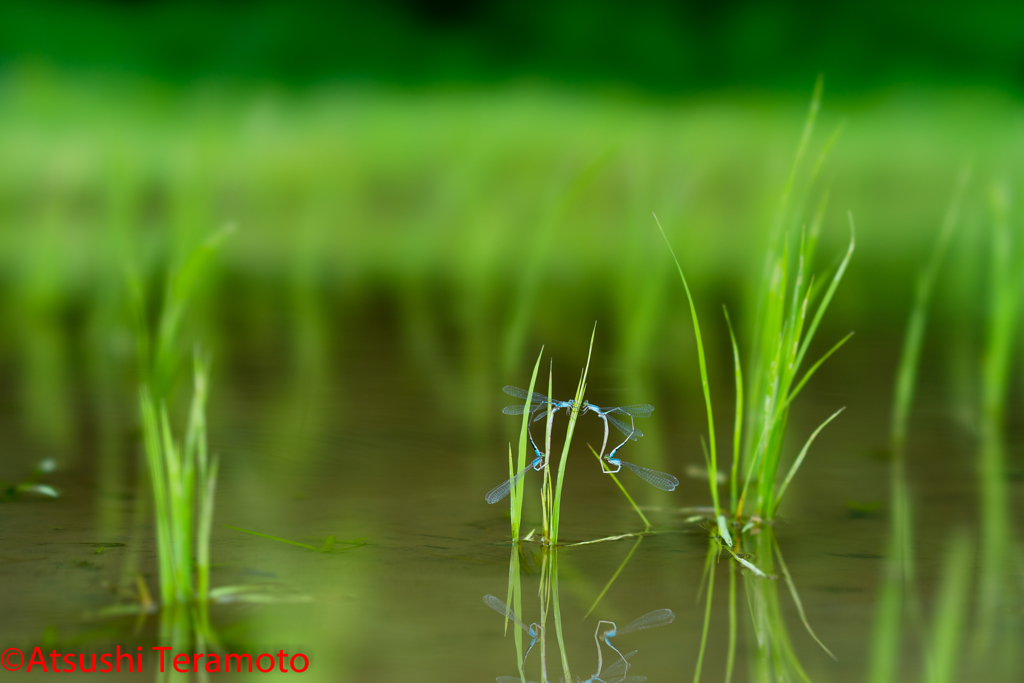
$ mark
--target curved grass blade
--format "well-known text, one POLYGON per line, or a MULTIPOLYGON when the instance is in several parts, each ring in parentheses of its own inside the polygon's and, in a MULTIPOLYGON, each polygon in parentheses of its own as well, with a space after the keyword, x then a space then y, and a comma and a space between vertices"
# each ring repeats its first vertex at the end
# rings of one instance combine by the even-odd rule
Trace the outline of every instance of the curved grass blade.
POLYGON ((856 244, 855 227, 852 212, 848 212, 848 218, 850 226, 850 241, 847 251, 835 273, 825 294, 814 315, 805 335, 793 367, 794 371, 799 368, 816 331, 847 268, 854 252, 856 244))
POLYGON ((786 400, 780 410, 785 410, 788 406, 798 394, 820 366, 832 355, 842 347, 855 333, 851 331, 838 342, 807 370, 795 388, 791 390, 786 400))
POLYGON ((814 440, 821 431, 846 408, 842 407, 825 420, 810 436, 791 466, 789 471, 775 498, 775 506, 773 512, 773 517, 777 510, 783 496, 790 482, 793 478, 800 467, 810 447, 814 440))
POLYGON ((817 636, 811 627, 807 618, 801 601, 794 583, 783 558, 782 554, 777 542, 773 539, 773 544, 775 548, 775 552, 786 583, 796 606, 801 620, 805 628, 809 634, 815 641, 833 660, 838 661, 838 659, 829 649, 817 636))
MULTIPOLYGON (((600 602, 626 566, 644 537, 640 535, 625 558, 593 602, 584 616, 584 619, 589 616, 600 602)), ((605 672, 611 674, 609 670, 605 672)))
MULTIPOLYGON (((697 348, 703 394, 704 394, 708 423, 711 465, 708 472, 717 472, 716 441, 714 431, 713 411, 704 348, 694 301, 680 263, 656 215, 653 216, 676 266, 687 296, 693 324, 697 348)), ((713 477, 709 476, 709 482, 716 517, 720 512, 717 484, 713 477)))

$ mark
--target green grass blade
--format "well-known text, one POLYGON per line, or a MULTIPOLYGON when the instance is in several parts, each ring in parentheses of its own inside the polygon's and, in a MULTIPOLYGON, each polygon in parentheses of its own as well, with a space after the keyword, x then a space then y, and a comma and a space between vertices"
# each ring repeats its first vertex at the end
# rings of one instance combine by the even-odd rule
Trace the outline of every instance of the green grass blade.
POLYGON ((709 476, 709 485, 716 517, 720 511, 717 486, 717 465, 716 444, 712 404, 704 348, 699 323, 694 301, 680 263, 663 228, 655 215, 654 216, 657 226, 660 231, 674 261, 681 279, 689 304, 696 341, 701 378, 702 388, 704 396, 708 422, 710 459, 709 476))
MULTIPOLYGON (((522 610, 521 589, 520 550, 518 545, 513 544, 511 551, 508 582, 508 590, 505 604, 512 606, 512 610, 521 618, 523 614, 522 610)), ((523 667, 524 643, 522 630, 518 628, 513 628, 517 657, 517 664, 521 679, 525 683, 525 673, 523 667)), ((510 619, 506 613, 504 625, 506 635, 510 619)))
POLYGON ((791 466, 788 473, 775 497, 775 504, 773 512, 773 516, 777 511, 784 494, 793 478, 799 469, 810 447, 814 440, 821 431, 846 408, 842 407, 825 420, 810 436, 791 466))
POLYGON ((226 528, 262 538, 294 546, 305 548, 319 553, 319 548, 315 546, 267 534, 229 525, 225 525, 226 528))
POLYGON ((743 389, 743 380, 740 356, 736 338, 727 309, 723 305, 723 310, 726 320, 733 352, 736 402, 733 439, 733 459, 731 464, 730 489, 730 507, 735 507, 737 502, 738 489, 738 470, 741 453, 744 404, 743 389))
POLYGON ((737 618, 738 620, 736 593, 737 592, 736 571, 736 565, 729 563, 730 582, 729 603, 729 626, 726 667, 725 683, 731 683, 735 661, 737 638, 737 618))
POLYGON ((555 489, 554 502, 552 506, 552 521, 551 526, 552 534, 551 545, 557 545, 559 534, 560 510, 561 496, 563 487, 568 455, 575 427, 584 398, 586 386, 586 380, 591 360, 594 341, 596 334, 596 323, 595 323, 590 342, 587 361, 581 376, 574 399, 574 404, 571 413, 559 465, 555 489))
POLYGON ((930 646, 926 648, 928 659, 925 663, 926 679, 928 683, 948 683, 964 680, 958 673, 958 665, 964 642, 964 629, 969 601, 969 593, 972 587, 971 570, 974 558, 973 546, 967 533, 961 531, 952 536, 944 562, 943 574, 934 615, 930 646))
MULTIPOLYGON (((518 465, 516 472, 521 472, 526 466, 529 445, 528 431, 533 414, 530 409, 540 362, 545 348, 542 346, 534 367, 528 389, 521 427, 518 454, 518 465)), ((521 525, 525 482, 525 477, 514 486, 510 492, 511 520, 511 529, 513 542, 518 542, 521 525)))
POLYGON ((854 332, 850 332, 840 340, 832 347, 807 370, 795 388, 789 394, 786 400, 780 409, 784 411, 795 398, 817 370, 826 360, 843 346, 848 340, 854 336, 854 332))
MULTIPOLYGON (((714 587, 714 580, 715 576, 714 567, 712 566, 708 575, 708 588, 704 618, 700 645, 694 675, 694 683, 699 683, 702 669, 703 660, 706 648, 710 625, 714 587)), ((710 562, 716 552, 715 543, 711 542, 708 549, 708 561, 710 562)))
POLYGON ((825 294, 817 309, 801 345, 794 367, 794 372, 801 366, 803 359, 823 316, 829 305, 834 294, 840 283, 852 257, 856 246, 855 227, 852 213, 847 213, 850 226, 850 241, 847 251, 835 273, 825 294))
POLYGON ((643 539, 641 535, 636 541, 625 558, 597 596, 584 616, 584 619, 589 616, 601 601, 626 566, 643 539))
MULTIPOLYGON (((543 535, 545 542, 550 543, 551 539, 550 533, 550 510, 552 503, 552 484, 550 470, 551 437, 552 433, 554 412, 552 404, 548 404, 547 409, 545 429, 544 449, 545 457, 542 478, 541 496, 543 535)), ((549 367, 548 397, 553 396, 553 360, 550 360, 549 367)))
POLYGON ((807 618, 795 584, 789 572, 777 542, 773 538, 773 544, 778 562, 786 583, 794 602, 801 620, 808 633, 815 641, 833 660, 838 661, 838 659, 824 643, 820 640, 811 627, 807 618))
POLYGON ((567 652, 564 641, 560 607, 558 572, 558 555, 557 550, 552 550, 550 564, 550 585, 553 613, 556 632, 556 636, 559 647, 564 679, 566 681, 573 681, 567 657, 567 652))
POLYGON ((959 220, 964 193, 970 177, 970 166, 966 165, 961 171, 958 177, 941 227, 927 265, 918 277, 913 308, 908 322, 900 357, 894 394, 892 421, 892 438, 894 450, 902 449, 906 439, 908 421, 914 393, 918 368, 927 322, 928 309, 941 266, 959 220))

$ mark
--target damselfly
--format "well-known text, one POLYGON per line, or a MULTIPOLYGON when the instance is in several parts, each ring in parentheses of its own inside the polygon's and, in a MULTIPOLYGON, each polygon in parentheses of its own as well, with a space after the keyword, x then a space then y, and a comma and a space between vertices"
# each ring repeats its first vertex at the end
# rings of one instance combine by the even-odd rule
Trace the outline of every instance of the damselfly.
POLYGON ((648 404, 640 404, 603 408, 584 401, 582 408, 582 413, 593 412, 604 422, 605 430, 601 453, 603 457, 607 445, 609 433, 609 424, 613 425, 626 436, 626 440, 636 440, 644 435, 633 423, 633 417, 649 417, 655 407, 648 404), (625 422, 614 415, 616 414, 630 417, 630 423, 625 422))
POLYGON ((530 464, 508 480, 490 490, 485 496, 485 499, 488 504, 494 504, 504 499, 526 474, 531 469, 538 471, 543 469, 545 462, 545 457, 536 445, 532 437, 532 433, 528 432, 530 441, 535 450, 535 458, 530 464))
POLYGON ((624 465, 649 484, 663 491, 674 491, 679 483, 678 479, 673 475, 640 466, 615 457, 616 452, 627 442, 625 441, 603 458, 602 465, 602 471, 609 473, 618 473, 624 465), (609 464, 609 468, 605 468, 605 463, 609 464))
MULTIPOLYGON (((531 394, 525 390, 508 384, 502 390, 507 394, 525 401, 530 394, 530 406, 529 410, 530 414, 539 413, 534 420, 540 419, 541 415, 546 413, 545 407, 550 404, 554 412, 564 408, 571 410, 574 404, 574 400, 564 401, 550 398, 542 394, 535 392, 531 394)), ((525 404, 516 404, 503 407, 502 413, 509 415, 523 415, 525 408, 525 404)))
POLYGON ((507 606, 503 601, 493 595, 487 594, 483 598, 484 603, 513 622, 527 633, 532 638, 523 658, 524 663, 530 651, 537 640, 543 632, 543 628, 538 623, 531 623, 528 627, 521 622, 512 609, 507 606))

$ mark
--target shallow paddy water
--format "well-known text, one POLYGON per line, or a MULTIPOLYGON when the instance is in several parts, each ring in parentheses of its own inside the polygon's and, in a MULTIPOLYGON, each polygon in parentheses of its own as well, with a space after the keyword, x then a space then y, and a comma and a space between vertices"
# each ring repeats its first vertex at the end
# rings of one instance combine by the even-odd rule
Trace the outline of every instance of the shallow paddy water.
MULTIPOLYGON (((514 639, 503 635, 503 619, 482 602, 483 595, 507 596, 511 552, 507 502, 489 507, 483 494, 507 476, 507 442, 516 438, 519 421, 503 415, 502 383, 527 384, 528 377, 491 378, 457 373, 442 387, 421 356, 414 359, 393 338, 349 345, 344 370, 319 368, 297 376, 271 363, 214 372, 210 444, 223 457, 213 538, 213 586, 258 585, 275 603, 214 605, 211 618, 223 652, 302 652, 310 660, 305 679, 329 681, 485 681, 517 673, 514 639), (239 532, 242 528, 320 547, 328 535, 340 541, 324 553, 239 532)), ((139 572, 156 592, 155 551, 145 479, 137 484, 139 438, 129 401, 100 414, 82 397, 82 421, 94 420, 47 481, 63 492, 56 501, 26 497, 1 505, 3 543, 0 559, 0 640, 5 647, 99 653, 145 648, 145 671, 117 679, 153 680, 158 616, 98 616, 114 604, 132 605, 133 577, 139 572)), ((821 418, 844 404, 848 409, 816 442, 774 530, 812 627, 839 660, 833 661, 807 634, 781 577, 775 582, 794 654, 812 681, 866 681, 888 530, 889 462, 885 456, 891 387, 870 373, 821 376, 806 393, 791 420, 792 441, 800 443, 821 418)), ((597 354, 587 396, 602 404, 648 401, 658 407, 643 423, 645 438, 623 450, 634 462, 676 473, 682 483, 674 493, 657 492, 626 471, 621 479, 651 517, 655 534, 558 550, 558 593, 568 668, 582 680, 598 670, 594 633, 599 618, 624 624, 655 609, 670 608, 677 616, 671 625, 620 636, 621 651, 637 650, 628 673, 653 681, 692 680, 701 638, 705 600, 698 599, 709 534, 682 509, 707 504, 707 484, 685 475, 688 466, 700 466, 700 403, 652 382, 642 396, 597 354), (583 617, 620 566, 621 572, 589 616, 583 617)), ((951 535, 962 527, 973 540, 978 496, 973 469, 974 445, 941 392, 925 381, 909 456, 915 507, 916 586, 923 600, 926 635, 931 633, 951 535)), ((597 420, 582 419, 569 464, 561 536, 568 543, 640 531, 640 521, 584 448, 602 438, 597 420)), ((724 680, 728 631, 728 555, 717 561, 714 606, 702 680, 724 680)), ((992 661, 969 628, 954 680, 1020 680, 1017 660, 992 661)), ((740 583, 737 661, 733 681, 756 680, 757 651, 743 584, 760 580, 746 572, 740 583)), ((524 542, 520 558, 524 623, 538 619, 542 547, 524 542)), ((29 471, 38 454, 12 422, 3 479, 29 471)), ((918 638, 904 635, 902 676, 914 681, 925 668, 918 638)), ((539 527, 538 476, 528 474, 525 530, 539 527)), ((546 650, 548 678, 558 681, 563 671, 549 618, 546 650)), ((527 680, 541 680, 539 644, 526 661, 527 680)), ((1024 607, 1009 595, 1004 609, 1016 625, 1024 607)), ((724 395, 719 416, 731 421, 731 406, 724 395)), ((870 358, 871 338, 854 356, 870 358)), ((614 653, 604 647, 604 667, 614 662, 614 653)), ((28 680, 32 674, 5 675, 4 680, 28 680)), ((250 674, 262 679, 293 674, 250 674)))

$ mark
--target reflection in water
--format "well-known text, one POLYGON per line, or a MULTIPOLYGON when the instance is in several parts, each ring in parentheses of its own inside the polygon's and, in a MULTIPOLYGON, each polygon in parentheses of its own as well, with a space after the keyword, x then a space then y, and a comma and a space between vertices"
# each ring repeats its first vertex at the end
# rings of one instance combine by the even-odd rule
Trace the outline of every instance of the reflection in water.
MULTIPOLYGON (((492 595, 484 595, 483 600, 487 605, 513 622, 518 628, 513 628, 519 676, 498 676, 497 683, 509 683, 526 680, 524 668, 525 659, 535 643, 539 643, 542 680, 548 682, 548 616, 552 618, 562 671, 562 680, 569 681, 573 680, 569 664, 563 628, 559 595, 558 552, 556 548, 542 547, 540 557, 541 571, 538 595, 540 612, 540 623, 531 623, 528 627, 515 615, 522 614, 521 548, 517 545, 512 548, 510 561, 508 595, 513 608, 492 595), (532 638, 524 651, 524 633, 532 638)), ((617 683, 640 683, 647 678, 641 675, 627 675, 631 666, 630 659, 638 650, 623 653, 612 642, 612 638, 669 624, 675 620, 675 612, 664 608, 649 612, 620 628, 611 620, 598 620, 593 636, 597 657, 596 671, 583 682, 592 683, 613 681, 617 683), (617 654, 617 660, 605 666, 603 645, 609 648, 617 654)), ((611 580, 601 595, 608 590, 611 580)), ((621 565, 615 576, 622 570, 621 565)))
POLYGON ((972 670, 1003 680, 1012 680, 1021 620, 1003 606, 1019 595, 1010 570, 1010 557, 1015 548, 1005 467, 1006 452, 1004 428, 1019 295, 1021 264, 1012 262, 1012 234, 1008 219, 1008 196, 1004 187, 997 186, 991 191, 993 223, 985 349, 981 360, 980 451, 977 458, 981 512, 981 539, 976 586, 972 582, 975 553, 971 534, 962 527, 948 534, 940 582, 929 616, 922 607, 915 560, 913 509, 907 470, 907 433, 931 293, 960 210, 960 203, 970 170, 963 170, 928 265, 922 270, 902 349, 893 406, 889 542, 881 590, 878 598, 867 679, 869 683, 890 683, 907 679, 901 659, 916 642, 921 650, 920 680, 935 683, 958 680, 964 653, 973 653, 972 670), (968 637, 967 620, 972 589, 977 591, 976 624, 968 637))
POLYGON ((700 680, 710 628, 715 581, 715 565, 724 552, 736 562, 729 562, 729 638, 726 659, 726 681, 731 681, 735 664, 739 620, 736 577, 738 568, 742 570, 753 638, 750 656, 750 678, 755 681, 810 681, 801 663, 789 633, 779 592, 779 577, 775 573, 777 564, 803 625, 813 640, 831 657, 836 658, 816 635, 807 618, 795 583, 787 568, 773 528, 766 524, 749 522, 728 538, 718 534, 718 527, 707 519, 704 526, 713 531, 706 558, 704 581, 707 587, 705 615, 694 680, 700 680))
MULTIPOLYGON (((628 669, 625 656, 611 643, 611 638, 642 630, 671 624, 676 615, 669 609, 658 609, 650 612, 638 618, 621 628, 617 627, 614 621, 600 620, 594 634, 596 639, 597 633, 601 631, 601 638, 607 646, 616 652, 628 669), (601 624, 610 624, 612 628, 602 631, 601 624)), ((601 670, 602 656, 600 642, 598 644, 599 663, 598 674, 601 670)))
POLYGON ((532 622, 528 627, 519 620, 514 611, 498 598, 492 595, 488 594, 482 597, 484 603, 525 631, 531 638, 529 645, 523 657, 525 661, 537 640, 542 630, 538 624, 532 622))

